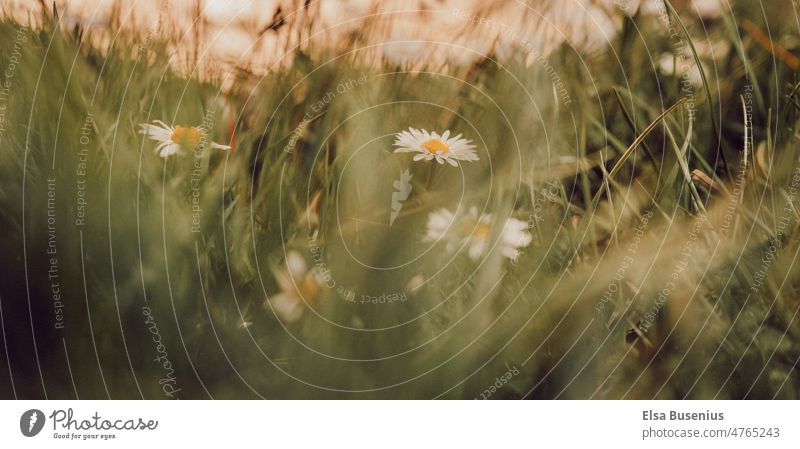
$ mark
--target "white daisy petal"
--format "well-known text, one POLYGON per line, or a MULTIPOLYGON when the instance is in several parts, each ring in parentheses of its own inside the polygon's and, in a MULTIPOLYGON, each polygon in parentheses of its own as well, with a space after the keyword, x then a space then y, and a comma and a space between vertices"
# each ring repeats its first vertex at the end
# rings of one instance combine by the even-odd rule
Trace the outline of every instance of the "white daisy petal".
POLYGON ((515 248, 506 246, 501 249, 501 254, 506 257, 512 260, 516 260, 519 254, 519 251, 515 248))
POLYGON ((285 293, 281 293, 273 296, 269 302, 276 315, 283 321, 289 323, 297 321, 302 315, 304 310, 302 300, 293 295, 285 293))
POLYGON ((470 258, 474 260, 478 260, 483 253, 486 240, 485 238, 472 238, 471 241, 469 250, 468 254, 470 258))
POLYGON ((174 130, 172 129, 174 128, 164 123, 163 121, 159 120, 154 120, 153 122, 170 131, 174 130))
POLYGON ((454 219, 454 214, 448 210, 443 208, 431 213, 428 218, 426 239, 430 241, 438 240, 444 237, 452 224, 454 219))
POLYGON ((167 141, 166 142, 162 142, 157 145, 154 150, 154 152, 159 153, 167 146, 171 144, 171 142, 167 141))
POLYGON ((307 266, 305 261, 303 257, 296 251, 292 250, 287 253, 286 262, 289 274, 296 280, 298 281, 304 277, 307 271, 307 266))
POLYGON ((165 158, 170 156, 174 154, 179 154, 181 150, 180 145, 174 143, 166 144, 160 152, 160 157, 165 158))
POLYGON ((154 140, 161 141, 166 141, 170 139, 171 131, 154 125, 146 124, 141 124, 139 132, 150 138, 154 140))
POLYGON ((284 292, 295 292, 294 282, 291 276, 287 270, 273 269, 273 275, 280 290, 284 292))
POLYGON ((319 297, 319 289, 323 284, 322 277, 313 272, 309 272, 305 259, 298 251, 292 250, 287 253, 284 265, 281 269, 272 269, 273 273, 280 292, 271 296, 265 305, 266 309, 271 307, 274 312, 282 321, 290 323, 300 319, 309 301, 316 301, 319 297))

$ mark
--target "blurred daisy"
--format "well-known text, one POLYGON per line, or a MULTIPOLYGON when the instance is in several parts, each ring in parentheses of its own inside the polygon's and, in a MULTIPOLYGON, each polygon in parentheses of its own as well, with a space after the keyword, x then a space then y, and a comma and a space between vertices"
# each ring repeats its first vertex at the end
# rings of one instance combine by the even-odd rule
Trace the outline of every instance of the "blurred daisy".
MULTIPOLYGON (((691 15, 697 14, 702 19, 713 19, 725 12, 726 4, 721 0, 683 0, 678 2, 672 2, 677 10, 684 12, 691 15)), ((632 7, 628 9, 635 12, 637 8, 641 5, 641 11, 643 14, 654 15, 664 14, 665 8, 663 4, 663 0, 638 0, 629 2, 632 7)))
POLYGON ((485 35, 477 36, 470 34, 456 42, 451 46, 446 46, 446 60, 451 64, 457 67, 462 67, 472 65, 490 57, 494 47, 492 39, 487 39, 485 35))
POLYGON ((265 305, 273 310, 276 315, 283 321, 289 323, 297 321, 302 315, 307 304, 316 300, 320 292, 321 280, 315 272, 309 271, 304 258, 296 251, 289 251, 286 260, 286 267, 281 270, 272 270, 281 292, 272 296, 265 305))
MULTIPOLYGON (((182 149, 193 150, 203 139, 207 132, 202 126, 196 127, 170 126, 159 120, 155 120, 153 124, 139 124, 140 128, 139 133, 143 134, 153 140, 159 142, 155 149, 163 159, 174 154, 180 154, 182 149)), ((227 150, 231 147, 211 142, 211 148, 227 150)))
POLYGON ((415 40, 411 38, 403 38, 404 37, 392 37, 381 46, 383 57, 391 64, 398 66, 406 66, 415 63, 423 62, 429 55, 431 50, 427 44, 423 41, 415 40))
MULTIPOLYGON (((441 209, 430 214, 427 226, 426 241, 432 241, 445 240, 448 244, 448 250, 452 250, 455 246, 466 242, 468 246, 468 254, 471 259, 477 260, 485 253, 491 242, 489 240, 494 222, 492 214, 478 214, 476 207, 472 207, 464 217, 458 218, 453 213, 446 209, 441 209)), ((531 243, 532 237, 528 230, 527 223, 514 218, 509 218, 503 223, 499 238, 500 250, 503 256, 515 261, 519 254, 519 248, 526 247, 531 243)))
POLYGON ((677 57, 671 53, 667 52, 662 54, 658 61, 658 65, 661 72, 668 76, 674 76, 683 77, 696 87, 702 86, 702 77, 699 69, 693 60, 682 57, 677 57), (676 71, 676 64, 678 70, 676 71))
MULTIPOLYGON (((455 219, 455 215, 447 209, 443 208, 433 212, 429 216, 427 226, 427 233, 425 239, 428 241, 436 241, 444 239, 447 240, 448 232, 455 219)), ((449 246, 448 249, 452 249, 449 246)))
POLYGON ((430 133, 424 129, 420 131, 414 128, 409 128, 409 130, 398 133, 394 145, 398 148, 393 152, 398 153, 410 152, 417 153, 412 159, 416 161, 423 160, 429 161, 434 159, 442 165, 445 161, 456 168, 459 160, 470 161, 475 161, 479 159, 470 140, 461 138, 461 134, 451 138, 449 130, 440 135, 435 132, 430 133))

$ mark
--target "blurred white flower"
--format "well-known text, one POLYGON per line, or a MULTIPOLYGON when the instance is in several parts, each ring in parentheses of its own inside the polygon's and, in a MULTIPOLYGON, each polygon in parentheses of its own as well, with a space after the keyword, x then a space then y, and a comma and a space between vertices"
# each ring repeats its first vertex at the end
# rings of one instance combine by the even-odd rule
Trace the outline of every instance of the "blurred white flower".
POLYGON ((664 52, 658 60, 658 67, 662 73, 668 76, 684 77, 689 83, 697 87, 702 86, 702 77, 699 68, 693 59, 677 56, 668 52, 664 52), (678 70, 676 71, 676 64, 678 70))
MULTIPOLYGON (((153 140, 159 142, 155 149, 163 159, 174 154, 180 154, 182 149, 192 150, 199 144, 207 132, 202 126, 196 127, 170 126, 159 120, 155 120, 153 124, 139 124, 140 128, 138 132, 153 140)), ((231 147, 211 142, 211 148, 227 150, 231 147)))
POLYGON ((283 321, 289 323, 297 321, 302 315, 306 306, 318 299, 321 284, 319 276, 314 272, 309 270, 303 257, 296 251, 292 250, 287 255, 285 268, 280 270, 272 270, 281 292, 272 296, 265 305, 273 310, 276 315, 283 321))
POLYGON ((717 17, 724 13, 727 5, 721 0, 695 0, 692 2, 694 8, 700 17, 708 19, 717 17))
MULTIPOLYGON (((674 6, 683 13, 687 15, 692 15, 697 14, 697 17, 704 19, 713 19, 718 17, 726 11, 729 7, 723 0, 683 0, 679 2, 673 1, 674 6)), ((645 15, 666 15, 666 9, 662 0, 628 0, 626 11, 632 14, 638 10, 645 15)))
POLYGON ((534 30, 538 36, 530 36, 531 40, 536 42, 535 48, 542 48, 546 50, 542 54, 547 54, 554 50, 565 41, 572 47, 579 47, 584 51, 588 51, 610 43, 619 28, 621 22, 618 15, 618 8, 612 0, 602 1, 564 1, 542 2, 546 9, 535 27, 528 26, 528 30, 534 30))
POLYGON ((482 35, 480 36, 469 35, 452 44, 444 47, 446 54, 446 60, 455 66, 459 67, 468 66, 480 61, 491 56, 492 51, 494 47, 492 38, 491 40, 482 35))
POLYGON ((394 152, 399 153, 407 152, 420 153, 413 156, 414 161, 424 160, 429 161, 434 159, 441 164, 448 163, 456 168, 459 160, 470 161, 475 161, 479 159, 470 140, 461 138, 461 134, 451 138, 449 129, 441 135, 435 132, 430 133, 424 129, 420 131, 414 128, 409 128, 409 130, 398 133, 394 145, 398 147, 394 152))
POLYGON ((405 66, 413 63, 417 63, 425 60, 431 52, 431 48, 425 42, 411 38, 404 38, 396 40, 392 38, 381 46, 383 57, 392 64, 398 66, 405 66))
POLYGON ((527 247, 532 242, 532 236, 528 230, 528 223, 514 218, 509 218, 503 225, 501 237, 501 249, 504 256, 515 261, 519 255, 519 248, 527 247))
MULTIPOLYGON (((427 232, 425 240, 430 241, 447 240, 449 230, 454 223, 455 215, 447 209, 443 208, 433 212, 429 216, 427 226, 427 232)), ((452 248, 450 244, 448 244, 448 249, 452 248)))
POLYGON ((424 285, 426 281, 424 275, 418 274, 409 279, 405 287, 412 295, 417 293, 420 288, 424 285))
MULTIPOLYGON (((453 213, 446 209, 441 209, 430 214, 427 227, 426 241, 433 241, 442 240, 448 242, 448 250, 452 250, 457 245, 467 241, 469 257, 474 260, 479 259, 487 250, 494 220, 492 214, 478 214, 476 207, 472 207, 464 217, 458 218, 453 213)), ((514 260, 519 256, 519 248, 528 246, 532 240, 532 236, 528 231, 527 223, 514 218, 509 218, 503 223, 499 238, 500 251, 504 257, 514 260)))

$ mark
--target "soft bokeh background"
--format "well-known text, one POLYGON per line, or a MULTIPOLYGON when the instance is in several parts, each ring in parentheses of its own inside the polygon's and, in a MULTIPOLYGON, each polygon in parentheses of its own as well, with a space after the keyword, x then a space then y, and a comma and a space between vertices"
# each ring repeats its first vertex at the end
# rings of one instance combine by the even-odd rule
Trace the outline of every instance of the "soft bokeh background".
POLYGON ((110 398, 798 398, 798 390, 797 206, 797 22, 792 3, 690 1, 660 2, 563 1, 355 2, 54 2, 12 2, 2 2, 2 119, 2 276, 0 299, 5 370, 0 369, 2 397, 110 398), (464 246, 425 241, 429 216, 444 207, 465 214, 472 206, 492 216, 486 238, 494 244, 510 218, 527 223, 532 240, 510 261, 495 244, 474 261, 464 246), (453 167, 420 162, 391 151, 395 133, 410 127, 459 132, 476 144, 480 160, 453 167), (233 146, 163 159, 152 151, 156 144, 137 133, 137 125, 157 120, 188 126, 204 123, 212 140, 233 146), (279 319, 269 300, 287 292, 280 280, 291 254, 298 254, 313 275, 291 273, 304 313, 298 320, 279 319), (407 168, 413 189, 396 222, 388 224, 394 180, 407 168), (85 195, 86 223, 77 226, 79 195, 85 195))

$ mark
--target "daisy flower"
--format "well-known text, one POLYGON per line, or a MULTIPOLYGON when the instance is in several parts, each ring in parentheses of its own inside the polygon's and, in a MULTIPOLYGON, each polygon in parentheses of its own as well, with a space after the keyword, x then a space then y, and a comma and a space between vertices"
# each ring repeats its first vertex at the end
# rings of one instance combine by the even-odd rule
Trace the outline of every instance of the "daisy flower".
POLYGON ((398 148, 393 152, 398 153, 410 152, 417 153, 412 159, 416 161, 423 160, 429 161, 434 159, 441 164, 448 163, 456 168, 459 160, 470 161, 475 161, 479 159, 470 140, 462 138, 460 134, 451 138, 449 129, 441 135, 435 132, 410 128, 406 131, 403 131, 397 134, 394 144, 398 148))
POLYGON ((289 323, 297 321, 302 315, 307 304, 319 298, 321 280, 317 273, 309 270, 303 257, 296 251, 289 251, 286 260, 286 267, 281 270, 272 270, 281 292, 272 296, 264 306, 271 309, 283 321, 289 323))
MULTIPOLYGON (((471 259, 477 260, 485 253, 491 242, 489 240, 494 222, 492 214, 484 214, 478 215, 477 208, 472 207, 467 215, 459 218, 453 213, 446 209, 441 209, 430 214, 427 226, 426 241, 445 240, 448 244, 448 250, 452 250, 458 245, 466 242, 468 246, 468 254, 471 259)), ((531 243, 532 237, 528 230, 527 223, 514 218, 509 218, 503 223, 499 238, 500 250, 503 256, 515 261, 519 254, 519 248, 526 247, 531 243)))
MULTIPOLYGON (((155 120, 153 124, 140 124, 139 133, 143 134, 153 140, 159 142, 155 149, 163 159, 174 154, 180 154, 182 149, 193 150, 203 139, 208 132, 202 126, 196 127, 170 126, 159 120, 155 120)), ((231 147, 211 142, 211 148, 227 150, 231 147)))

